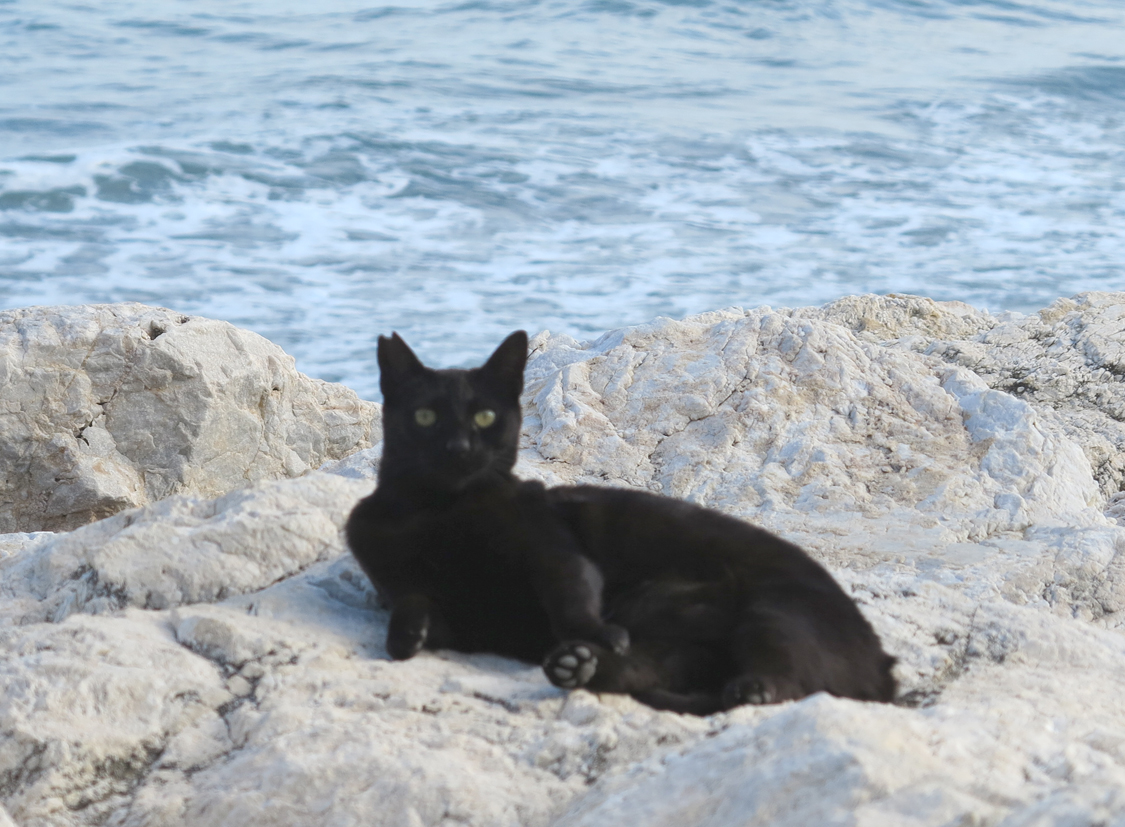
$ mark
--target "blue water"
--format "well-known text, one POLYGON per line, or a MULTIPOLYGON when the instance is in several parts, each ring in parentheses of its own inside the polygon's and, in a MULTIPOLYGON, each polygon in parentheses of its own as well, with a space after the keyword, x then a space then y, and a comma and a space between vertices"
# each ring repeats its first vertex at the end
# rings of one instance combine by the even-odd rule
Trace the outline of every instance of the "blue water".
POLYGON ((614 327, 734 305, 809 305, 857 292, 907 292, 1026 312, 1083 289, 1125 290, 1125 5, 1118 0, 560 0, 556 2, 331 2, 174 0, 76 2, 0 0, 0 307, 135 300, 225 319, 262 333, 296 356, 301 369, 377 398, 376 336, 396 329, 434 365, 472 364, 516 326, 589 338, 614 327))

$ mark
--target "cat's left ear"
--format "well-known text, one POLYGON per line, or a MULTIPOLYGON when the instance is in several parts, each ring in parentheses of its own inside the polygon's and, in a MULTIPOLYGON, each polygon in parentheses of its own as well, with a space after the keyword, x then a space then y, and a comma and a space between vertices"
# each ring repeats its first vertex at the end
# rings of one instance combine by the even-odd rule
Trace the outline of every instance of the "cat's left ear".
POLYGON ((528 337, 525 331, 520 330, 509 335, 494 352, 480 369, 481 373, 486 373, 493 377, 502 388, 516 398, 522 393, 525 367, 528 355, 528 337))

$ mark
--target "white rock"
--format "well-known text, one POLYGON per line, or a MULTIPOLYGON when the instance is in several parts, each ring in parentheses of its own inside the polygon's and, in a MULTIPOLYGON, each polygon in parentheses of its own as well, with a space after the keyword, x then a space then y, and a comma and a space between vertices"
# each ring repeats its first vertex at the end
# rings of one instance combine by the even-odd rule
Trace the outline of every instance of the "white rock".
POLYGON ((797 540, 832 568, 899 659, 902 705, 869 705, 827 697, 700 718, 655 712, 626 698, 551 688, 536 667, 486 655, 427 652, 407 662, 389 662, 383 649, 386 616, 339 536, 348 509, 371 488, 378 446, 326 464, 322 473, 257 485, 213 500, 177 495, 63 535, 11 534, 0 541, 0 801, 12 822, 27 825, 566 825, 908 825, 988 824, 1014 827, 1125 824, 1125 623, 1125 530, 1114 521, 1113 458, 1097 454, 1115 436, 1100 423, 1125 397, 1113 373, 1115 322, 1125 297, 1102 294, 1055 304, 1065 309, 1023 318, 996 318, 967 307, 908 297, 852 297, 824 308, 720 312, 611 333, 589 346, 545 334, 535 337, 520 474, 554 483, 576 481, 631 485, 683 496, 747 517, 797 540), (1075 397, 1006 393, 1001 376, 1081 363, 1091 379, 1075 397), (1027 332, 1041 323, 1068 333, 1051 346, 1027 332), (954 347, 983 355, 975 367, 952 355, 954 347))
POLYGON ((58 622, 73 612, 107 613, 130 607, 165 609, 187 604, 218 601, 232 595, 258 590, 342 551, 341 530, 353 503, 370 491, 370 484, 327 474, 313 474, 294 480, 277 481, 237 491, 211 501, 182 495, 171 497, 146 508, 125 512, 65 534, 31 537, 23 551, 0 560, 0 623, 58 622))
POLYGON ((1059 300, 1036 314, 999 319, 959 303, 939 303, 916 297, 848 297, 821 309, 801 310, 846 325, 864 339, 910 348, 974 370, 991 388, 1008 392, 1040 409, 1052 410, 1056 422, 1083 448, 1095 470, 1095 477, 1108 497, 1125 489, 1125 399, 1120 390, 1125 371, 1125 304, 1120 293, 1090 292, 1059 300))
MULTIPOLYGON (((5 779, 5 806, 20 825, 95 823, 128 806, 138 783, 160 762, 170 743, 180 737, 199 741, 199 730, 222 741, 226 734, 216 711, 231 699, 214 667, 177 644, 163 619, 151 613, 132 612, 116 618, 76 617, 64 624, 41 624, 0 632, 0 685, 4 686, 0 709, 3 732, 0 738, 0 778, 5 779)), ((221 744, 202 750, 212 755, 230 750, 221 744)))
POLYGON ((919 525, 940 525, 958 538, 982 538, 1001 531, 1018 531, 1046 517, 1062 514, 1083 524, 1100 521, 1089 507, 1099 501, 1082 448, 1067 438, 1054 418, 1006 394, 993 392, 970 371, 946 370, 937 362, 910 352, 863 342, 836 323, 769 308, 706 314, 680 322, 666 320, 609 334, 585 349, 541 335, 531 342, 537 353, 530 366, 528 389, 534 405, 526 420, 530 445, 543 458, 564 465, 566 478, 584 482, 620 481, 767 520, 775 513, 880 515, 905 507, 919 525))
POLYGON ((345 388, 306 377, 295 370, 293 359, 264 338, 226 323, 136 304, 33 308, 0 312, 0 487, 0 532, 66 530, 179 492, 211 498, 264 480, 298 476, 311 468, 369 446, 378 434, 378 406, 361 400, 345 388))

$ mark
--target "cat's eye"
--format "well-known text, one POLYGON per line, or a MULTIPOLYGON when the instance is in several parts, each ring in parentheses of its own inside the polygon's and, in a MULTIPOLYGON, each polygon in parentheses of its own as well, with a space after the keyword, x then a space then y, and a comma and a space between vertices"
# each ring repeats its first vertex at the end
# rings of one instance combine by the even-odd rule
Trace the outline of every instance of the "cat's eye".
POLYGON ((437 416, 434 410, 426 408, 419 408, 414 413, 414 419, 417 424, 422 427, 428 427, 433 425, 436 421, 437 416))
POLYGON ((473 418, 476 425, 480 428, 489 428, 496 420, 496 413, 490 409, 483 409, 476 412, 473 418))

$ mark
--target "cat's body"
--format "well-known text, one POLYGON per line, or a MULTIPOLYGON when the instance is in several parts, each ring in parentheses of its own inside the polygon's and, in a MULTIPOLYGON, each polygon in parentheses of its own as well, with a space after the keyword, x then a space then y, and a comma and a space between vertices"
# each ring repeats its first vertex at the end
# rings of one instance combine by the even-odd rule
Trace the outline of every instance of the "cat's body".
POLYGON ((520 424, 519 396, 526 353, 526 336, 510 336, 484 367, 470 371, 434 371, 423 367, 400 339, 380 339, 385 438, 378 488, 355 508, 346 526, 350 548, 392 610, 386 647, 392 658, 409 658, 422 647, 494 652, 544 664, 548 678, 560 686, 629 693, 654 707, 705 714, 740 704, 794 699, 818 691, 867 700, 893 699, 892 663, 868 623, 828 573, 797 547, 739 520, 680 501, 636 491, 585 486, 548 489, 512 476, 520 424))
POLYGON ((538 525, 531 515, 543 507, 543 486, 515 482, 486 485, 447 502, 422 507, 406 506, 382 498, 379 491, 359 503, 348 523, 348 538, 354 553, 394 613, 386 644, 390 656, 400 659, 413 655, 423 643, 428 648, 451 648, 466 652, 489 651, 538 663, 558 641, 533 584, 533 571, 546 565, 536 559, 538 525), (425 641, 405 631, 407 619, 399 609, 425 597, 431 604, 425 641))

